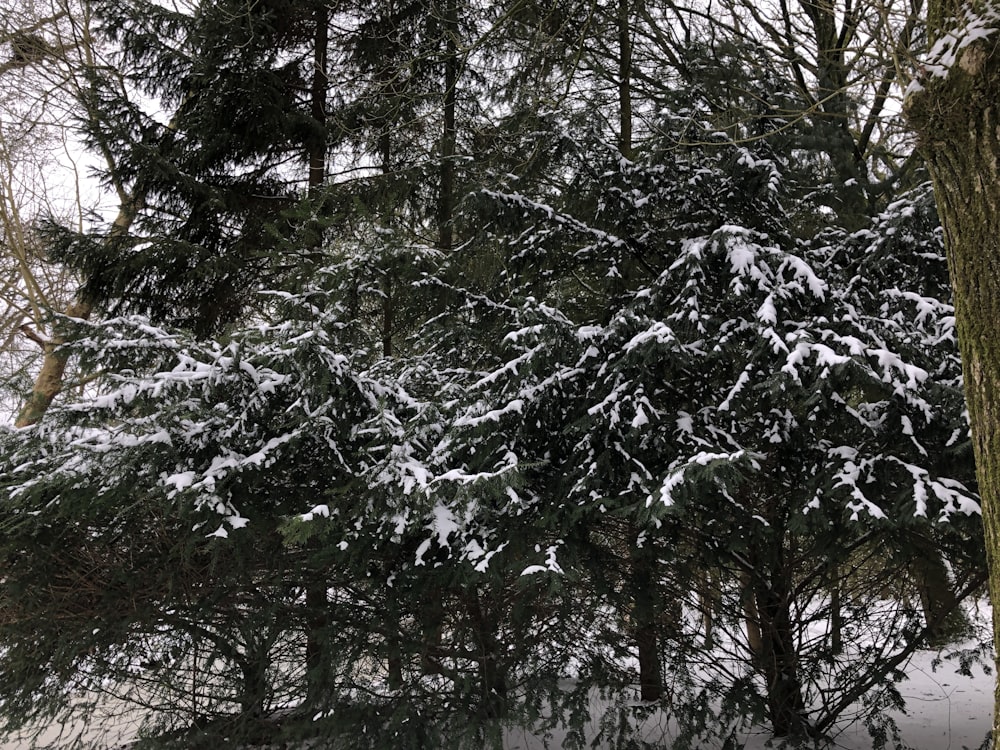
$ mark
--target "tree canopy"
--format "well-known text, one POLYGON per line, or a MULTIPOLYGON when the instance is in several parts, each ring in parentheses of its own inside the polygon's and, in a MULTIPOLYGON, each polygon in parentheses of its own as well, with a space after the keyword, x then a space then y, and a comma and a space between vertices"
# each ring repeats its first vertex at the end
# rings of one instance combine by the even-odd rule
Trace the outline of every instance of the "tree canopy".
MULTIPOLYGON (((926 172, 882 114, 898 90, 893 59, 920 44, 914 10, 882 4, 877 18, 851 6, 727 3, 724 12, 653 2, 216 0, 179 5, 132 1, 66 6, 65 19, 85 19, 94 55, 70 62, 80 84, 67 89, 80 142, 105 158, 100 183, 120 202, 114 216, 70 224, 53 215, 37 222, 48 260, 79 274, 75 309, 51 311, 56 388, 36 386, 20 424, 0 432, 3 584, 0 597, 0 726, 11 732, 70 715, 97 718, 104 703, 143 709, 142 747, 187 747, 319 742, 332 747, 500 747, 510 727, 565 734, 567 746, 635 747, 643 718, 665 709, 664 742, 675 748, 727 746, 758 726, 793 743, 824 743, 860 715, 877 745, 892 741, 899 669, 916 649, 968 633, 962 601, 983 592, 982 532, 943 239, 926 172)), ((26 53, 11 36, 11 65, 26 53)))

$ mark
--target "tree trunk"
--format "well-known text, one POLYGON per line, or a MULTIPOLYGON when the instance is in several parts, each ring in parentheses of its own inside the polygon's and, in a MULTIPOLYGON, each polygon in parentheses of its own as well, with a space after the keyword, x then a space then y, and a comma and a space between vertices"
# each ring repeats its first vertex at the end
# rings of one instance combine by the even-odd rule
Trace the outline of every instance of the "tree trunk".
POLYGON ((775 737, 801 737, 806 735, 808 728, 805 720, 801 684, 798 676, 796 651, 791 621, 790 598, 785 571, 775 570, 769 581, 758 579, 756 586, 756 607, 759 618, 761 641, 760 666, 766 683, 768 710, 775 737))
POLYGON ((400 617, 398 601, 395 591, 392 587, 387 587, 386 594, 386 608, 387 614, 386 639, 388 682, 390 690, 401 690, 404 683, 403 671, 404 659, 402 644, 402 633, 398 631, 400 627, 400 617))
POLYGON ((428 597, 424 600, 417 603, 419 610, 417 614, 421 633, 421 645, 420 662, 422 672, 426 675, 443 673, 441 662, 444 631, 445 612, 444 589, 436 583, 428 586, 428 597))
MULTIPOLYGON (((395 274, 392 268, 392 264, 386 264, 383 269, 382 286, 383 295, 382 300, 382 357, 388 359, 394 356, 393 338, 395 331, 395 301, 394 297, 395 283, 395 274)), ((392 167, 392 142, 390 132, 384 132, 379 139, 379 149, 382 173, 387 179, 391 179, 392 167)), ((383 223, 387 229, 391 226, 393 210, 391 206, 384 209, 383 223)))
MULTIPOLYGON (((904 112, 918 136, 918 146, 930 169, 943 228, 956 312, 956 325, 963 364, 964 381, 983 512, 995 636, 1000 643, 1000 129, 1000 53, 997 32, 967 44, 943 76, 925 75, 920 88, 908 97, 904 112)), ((927 6, 931 37, 940 36, 949 19, 960 20, 967 4, 937 0, 927 6)), ((993 745, 1000 748, 1000 689, 995 690, 993 745)))
POLYGON ((760 616, 758 612, 755 595, 750 577, 747 573, 743 572, 739 578, 741 590, 741 599, 747 638, 747 643, 753 664, 758 667, 763 654, 763 639, 761 629, 760 616))
POLYGON ((308 185, 311 193, 324 184, 326 176, 326 101, 328 89, 329 10, 324 6, 319 6, 315 12, 315 32, 313 58, 313 75, 310 88, 310 97, 311 115, 317 125, 317 131, 312 137, 307 146, 309 165, 308 185))
MULTIPOLYGON (((42 366, 33 385, 32 391, 28 394, 15 422, 17 428, 27 427, 36 423, 42 418, 62 388, 69 356, 68 352, 60 347, 65 341, 57 326, 49 340, 44 342, 42 366)), ((122 203, 117 216, 111 227, 107 241, 111 242, 116 241, 128 232, 136 218, 145 198, 145 192, 138 189, 133 196, 123 196, 122 203)), ((87 320, 93 311, 93 305, 89 300, 81 298, 69 305, 65 312, 65 316, 87 320)))
POLYGON ((632 118, 631 82, 632 66, 632 45, 629 0, 619 0, 618 6, 617 27, 619 48, 618 73, 619 117, 620 122, 619 135, 619 152, 627 159, 632 159, 632 118))
POLYGON ((719 606, 722 594, 720 581, 718 574, 710 570, 702 570, 696 575, 699 604, 701 611, 704 634, 704 648, 710 651, 715 645, 714 629, 715 623, 715 613, 719 606))
POLYGON ((843 651, 843 622, 842 595, 843 583, 841 579, 841 566, 833 563, 830 570, 830 647, 832 655, 841 655, 843 651))
POLYGON ((459 61, 457 48, 458 28, 458 12, 455 0, 445 0, 445 7, 443 11, 443 22, 445 37, 443 123, 440 145, 440 175, 439 179, 438 216, 439 248, 446 251, 451 249, 454 243, 455 175, 455 161, 457 136, 456 113, 459 61))
POLYGON ((258 718, 264 716, 267 703, 267 697, 270 685, 267 673, 270 662, 267 653, 254 650, 246 654, 240 665, 243 677, 243 684, 240 696, 241 718, 245 719, 258 718))
MULTIPOLYGON (((43 361, 30 393, 25 400, 15 422, 15 426, 19 428, 30 426, 38 422, 51 405, 54 399, 62 389, 69 353, 60 346, 66 341, 57 333, 43 345, 43 361)), ((91 313, 93 307, 86 302, 76 301, 65 310, 67 317, 87 319, 91 313)))
POLYGON ((915 534, 909 541, 915 551, 911 570, 918 592, 928 632, 928 641, 933 646, 943 646, 956 640, 968 629, 968 622, 955 592, 949 572, 940 551, 931 540, 915 534))
MULTIPOLYGON (((309 165, 308 188, 310 196, 315 196, 326 180, 326 100, 328 88, 327 62, 329 42, 329 10, 323 5, 315 10, 314 48, 313 53, 313 75, 310 88, 311 114, 316 123, 317 131, 306 145, 309 165)), ((307 703, 311 706, 318 706, 326 701, 326 693, 329 689, 328 680, 328 667, 331 660, 327 638, 329 598, 324 572, 320 571, 321 580, 308 583, 306 590, 306 641, 305 650, 307 703)), ((321 229, 317 228, 315 239, 317 245, 321 244, 322 239, 321 229)))
POLYGON ((328 612, 329 604, 326 584, 322 582, 309 583, 306 589, 306 607, 307 613, 305 655, 307 704, 311 707, 322 705, 326 700, 326 694, 330 687, 328 683, 329 649, 327 643, 328 612))
POLYGON ((631 583, 633 606, 634 631, 638 656, 640 679, 640 700, 645 701, 658 701, 663 695, 662 667, 660 661, 657 619, 659 597, 657 587, 656 569, 657 563, 655 552, 649 545, 649 540, 643 548, 635 546, 636 533, 632 537, 631 562, 631 583))
POLYGON ((493 623, 484 610, 478 593, 473 591, 468 599, 467 610, 478 655, 482 700, 480 711, 484 717, 494 719, 502 717, 505 713, 506 681, 501 662, 501 647, 496 637, 493 623))
MULTIPOLYGON (((849 12, 843 16, 841 27, 837 27, 839 10, 831 0, 808 0, 800 5, 810 20, 816 45, 817 86, 816 97, 819 107, 815 117, 822 126, 825 149, 843 187, 851 193, 854 200, 862 201, 860 183, 852 191, 848 187, 851 181, 863 177, 864 163, 862 156, 857 150, 854 135, 851 130, 852 106, 849 95, 849 73, 844 54, 854 38, 856 14, 849 12)), ((849 205, 847 209, 862 210, 861 205, 849 205)))
POLYGON ((796 545, 785 527, 787 520, 781 511, 781 503, 769 502, 763 515, 769 523, 767 533, 757 540, 750 554, 751 566, 743 571, 746 581, 744 596, 751 595, 759 642, 755 650, 756 666, 764 680, 769 717, 775 737, 804 738, 810 733, 798 670, 798 657, 793 620, 793 574, 785 550, 796 545))

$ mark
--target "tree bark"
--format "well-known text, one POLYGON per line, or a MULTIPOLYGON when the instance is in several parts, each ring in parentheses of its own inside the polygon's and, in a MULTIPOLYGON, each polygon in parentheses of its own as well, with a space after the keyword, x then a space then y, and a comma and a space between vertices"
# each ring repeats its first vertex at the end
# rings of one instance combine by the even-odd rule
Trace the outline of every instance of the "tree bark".
POLYGON ((656 573, 657 563, 656 554, 647 541, 645 547, 636 546, 637 533, 632 535, 632 547, 630 553, 630 566, 634 629, 639 666, 640 688, 640 700, 645 701, 658 701, 663 695, 662 667, 660 662, 657 614, 659 610, 658 586, 656 573))
POLYGON ((840 219, 853 229, 865 225, 868 209, 864 185, 867 181, 866 167, 863 155, 858 148, 857 135, 851 128, 853 109, 849 95, 849 71, 845 53, 852 43, 858 11, 852 10, 849 3, 842 13, 833 0, 801 0, 800 6, 810 21, 816 47, 816 109, 814 116, 817 133, 837 175, 839 203, 837 208, 840 219), (842 16, 839 29, 838 16, 842 16))
POLYGON ((440 144, 440 172, 439 179, 438 216, 439 248, 445 251, 451 250, 454 244, 455 178, 455 161, 457 137, 456 113, 459 64, 457 41, 459 30, 457 0, 445 0, 442 19, 445 37, 443 110, 443 123, 440 144))
POLYGON ((763 654, 763 638, 760 626, 760 619, 754 597, 749 595, 743 599, 744 616, 747 638, 748 647, 751 655, 751 659, 755 664, 759 664, 763 654))
POLYGON ((330 689, 328 667, 330 659, 327 637, 328 617, 327 612, 329 605, 326 583, 321 581, 307 584, 305 604, 307 611, 305 655, 306 675, 306 689, 307 705, 313 708, 326 704, 326 692, 330 689))
POLYGON ((830 590, 830 648, 832 654, 840 656, 843 652, 843 623, 842 592, 843 586, 841 566, 834 563, 831 567, 829 584, 830 590))
POLYGON ((620 122, 619 135, 619 152, 627 159, 632 159, 632 117, 631 81, 632 67, 632 45, 629 0, 619 0, 618 7, 617 25, 619 49, 618 75, 619 117, 620 122))
MULTIPOLYGON (((43 363, 32 387, 14 423, 18 429, 38 423, 62 389, 70 353, 61 347, 66 342, 57 325, 51 338, 43 344, 43 363)), ((116 241, 128 232, 136 218, 144 200, 145 193, 138 189, 135 195, 124 197, 122 204, 109 232, 107 241, 111 242, 116 241)), ((65 316, 87 320, 93 311, 93 304, 85 298, 80 298, 69 305, 65 311, 65 316)))
POLYGON ((472 633, 479 659, 479 668, 482 697, 480 711, 483 716, 490 719, 500 718, 505 714, 506 680, 501 662, 502 648, 496 637, 494 624, 484 611, 479 593, 472 590, 467 601, 467 611, 472 629, 472 633))
MULTIPOLYGON (((15 427, 20 428, 27 427, 40 421, 62 388, 69 357, 69 352, 61 346, 66 342, 62 335, 56 333, 52 338, 44 343, 42 365, 32 387, 15 421, 15 427)), ((88 302, 76 301, 66 308, 65 315, 72 318, 88 319, 93 307, 88 302)))
MULTIPOLYGON (((326 180, 326 101, 328 90, 328 76, 327 65, 329 41, 329 10, 323 5, 315 10, 315 23, 313 61, 313 75, 310 90, 312 116, 315 121, 317 130, 307 148, 309 164, 308 189, 310 196, 316 196, 326 180)), ((307 613, 305 654, 307 703, 313 707, 324 704, 328 688, 328 666, 331 660, 327 638, 329 600, 324 572, 318 571, 321 580, 308 583, 306 590, 306 603, 307 613)), ((317 245, 321 244, 322 230, 318 227, 314 238, 317 245)))
POLYGON ((718 574, 709 569, 702 569, 696 575, 699 605, 701 609, 702 621, 704 632, 704 648, 709 651, 715 647, 715 614, 721 600, 722 593, 718 574))
MULTIPOLYGON (((919 88, 908 97, 904 111, 918 138, 918 147, 927 162, 933 181, 944 235, 956 311, 956 322, 983 514, 995 636, 1000 643, 1000 106, 1000 49, 997 45, 998 32, 967 44, 943 76, 926 75, 919 88)), ((931 37, 939 37, 950 20, 959 21, 965 8, 975 7, 952 0, 937 0, 927 6, 931 37)), ((1000 689, 995 689, 993 748, 1000 748, 1000 689)))
POLYGON ((308 184, 311 194, 324 184, 326 177, 326 102, 329 84, 328 77, 329 19, 329 11, 324 5, 316 9, 313 63, 313 75, 310 88, 310 97, 311 115, 318 127, 308 146, 309 172, 308 184))
POLYGON ((908 542, 915 551, 911 569, 920 600, 928 632, 927 638, 931 646, 943 646, 955 640, 968 630, 968 621, 958 599, 948 570, 939 548, 931 540, 915 533, 908 542))
MULTIPOLYGON (((792 565, 788 560, 787 549, 795 547, 795 541, 786 528, 787 521, 780 502, 766 503, 763 515, 768 521, 767 533, 757 540, 749 555, 751 567, 745 570, 747 585, 743 593, 752 595, 758 637, 756 666, 764 680, 769 717, 775 737, 797 739, 807 737, 811 732, 806 714, 801 681, 798 669, 798 652, 793 621, 794 586, 792 565)), ((748 616, 748 631, 751 620, 748 616)))
POLYGON ((768 583, 762 579, 757 580, 756 602, 761 634, 761 651, 760 666, 766 683, 768 710, 775 737, 802 737, 808 735, 808 728, 805 718, 801 683, 798 676, 796 650, 792 628, 790 605, 790 593, 785 585, 788 581, 784 570, 778 570, 768 583))

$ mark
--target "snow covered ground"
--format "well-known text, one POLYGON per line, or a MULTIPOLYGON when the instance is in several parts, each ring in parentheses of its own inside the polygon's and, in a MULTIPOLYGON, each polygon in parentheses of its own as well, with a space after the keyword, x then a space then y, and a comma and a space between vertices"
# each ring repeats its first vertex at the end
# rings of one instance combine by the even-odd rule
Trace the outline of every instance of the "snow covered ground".
MULTIPOLYGON (((915 657, 907 671, 909 679, 899 686, 907 704, 907 714, 898 719, 904 741, 915 750, 960 750, 964 747, 979 748, 992 724, 993 675, 985 675, 977 668, 972 679, 958 674, 952 664, 947 663, 932 672, 931 664, 934 654, 922 651, 915 657)), ((844 748, 866 748, 864 731, 847 731, 838 738, 844 748)))
MULTIPOLYGON (((993 702, 993 675, 984 675, 980 668, 974 668, 972 678, 959 674, 955 663, 946 661, 934 668, 936 652, 922 651, 914 657, 906 671, 908 679, 899 685, 901 693, 906 700, 907 712, 894 716, 900 728, 902 740, 911 750, 975 750, 981 746, 991 725, 993 702)), ((835 739, 836 750, 871 750, 872 740, 862 725, 852 725, 843 729, 835 739)), ((665 745, 669 747, 670 730, 667 722, 654 719, 646 722, 643 739, 654 747, 665 745)), ((517 731, 509 732, 505 750, 542 750, 546 747, 542 740, 517 731)), ((743 750, 765 750, 769 736, 763 731, 741 739, 743 750)), ((562 735, 554 734, 547 747, 558 748, 562 740, 562 735)))
MULTIPOLYGON (((898 685, 907 705, 906 713, 895 715, 905 745, 913 750, 975 750, 981 746, 991 725, 994 678, 975 666, 971 677, 959 674, 955 661, 945 660, 935 667, 934 662, 938 654, 930 651, 917 652, 906 669, 908 679, 898 685)), ((506 736, 505 750, 540 750, 560 747, 564 736, 557 732, 552 733, 546 746, 545 741, 522 730, 510 730, 506 736)), ((837 750, 871 750, 871 741, 863 726, 846 726, 835 739, 837 750)), ((654 747, 669 746, 670 726, 665 717, 654 717, 644 723, 644 739, 654 747)), ((50 727, 40 738, 39 746, 53 750, 67 747, 75 732, 74 728, 50 727)), ((129 739, 134 728, 124 718, 115 729, 98 740, 101 748, 118 747, 129 739)), ((765 750, 769 736, 763 731, 743 738, 741 747, 745 750, 765 750)), ((27 739, 14 739, 0 745, 0 750, 27 750, 31 745, 27 739)))

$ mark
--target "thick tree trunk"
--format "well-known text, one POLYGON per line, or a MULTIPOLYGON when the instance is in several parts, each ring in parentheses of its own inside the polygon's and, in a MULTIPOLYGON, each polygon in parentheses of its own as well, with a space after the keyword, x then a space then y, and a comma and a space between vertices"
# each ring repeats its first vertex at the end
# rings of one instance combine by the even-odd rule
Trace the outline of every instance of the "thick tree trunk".
POLYGON ((270 662, 267 653, 254 651, 246 655, 240 666, 243 677, 243 684, 240 698, 241 714, 243 719, 258 718, 264 716, 267 703, 267 697, 270 685, 267 673, 270 662))
MULTIPOLYGON (((940 217, 943 225, 956 311, 956 321, 983 512, 995 633, 1000 643, 1000 49, 997 45, 999 31, 973 42, 962 49, 944 76, 927 76, 920 89, 909 96, 904 110, 919 138, 919 148, 928 164, 933 179, 940 217)), ((957 18, 965 4, 938 1, 929 4, 928 15, 932 35, 940 35, 947 18, 957 18)), ((1000 689, 996 689, 993 738, 994 747, 1000 747, 1000 689)))
POLYGON ((868 213, 864 194, 865 166, 863 155, 858 150, 855 134, 851 128, 853 106, 849 96, 849 72, 845 57, 846 50, 851 46, 856 27, 857 12, 842 13, 833 0, 805 0, 800 6, 809 18, 816 45, 816 98, 818 107, 814 115, 821 139, 837 175, 839 191, 842 203, 839 209, 842 218, 857 222, 868 213), (838 30, 838 16, 842 22, 838 30))
POLYGON ((308 585, 306 591, 306 603, 307 613, 305 655, 307 704, 311 707, 322 705, 330 688, 328 680, 330 655, 327 640, 328 614, 329 601, 326 584, 322 582, 315 582, 308 585))
POLYGON ((418 617, 421 634, 421 645, 420 662, 422 672, 427 675, 442 673, 441 657, 443 651, 442 647, 444 635, 445 611, 444 591, 438 584, 428 587, 428 598, 418 603, 418 617))
POLYGON ((743 592, 752 594, 759 640, 756 664, 765 684, 769 717, 775 737, 796 739, 808 736, 811 730, 807 720, 798 665, 798 654, 793 621, 793 573, 785 551, 796 544, 785 529, 786 519, 776 509, 781 505, 769 504, 764 514, 769 523, 768 534, 757 542, 750 555, 751 568, 744 571, 748 584, 743 592))

